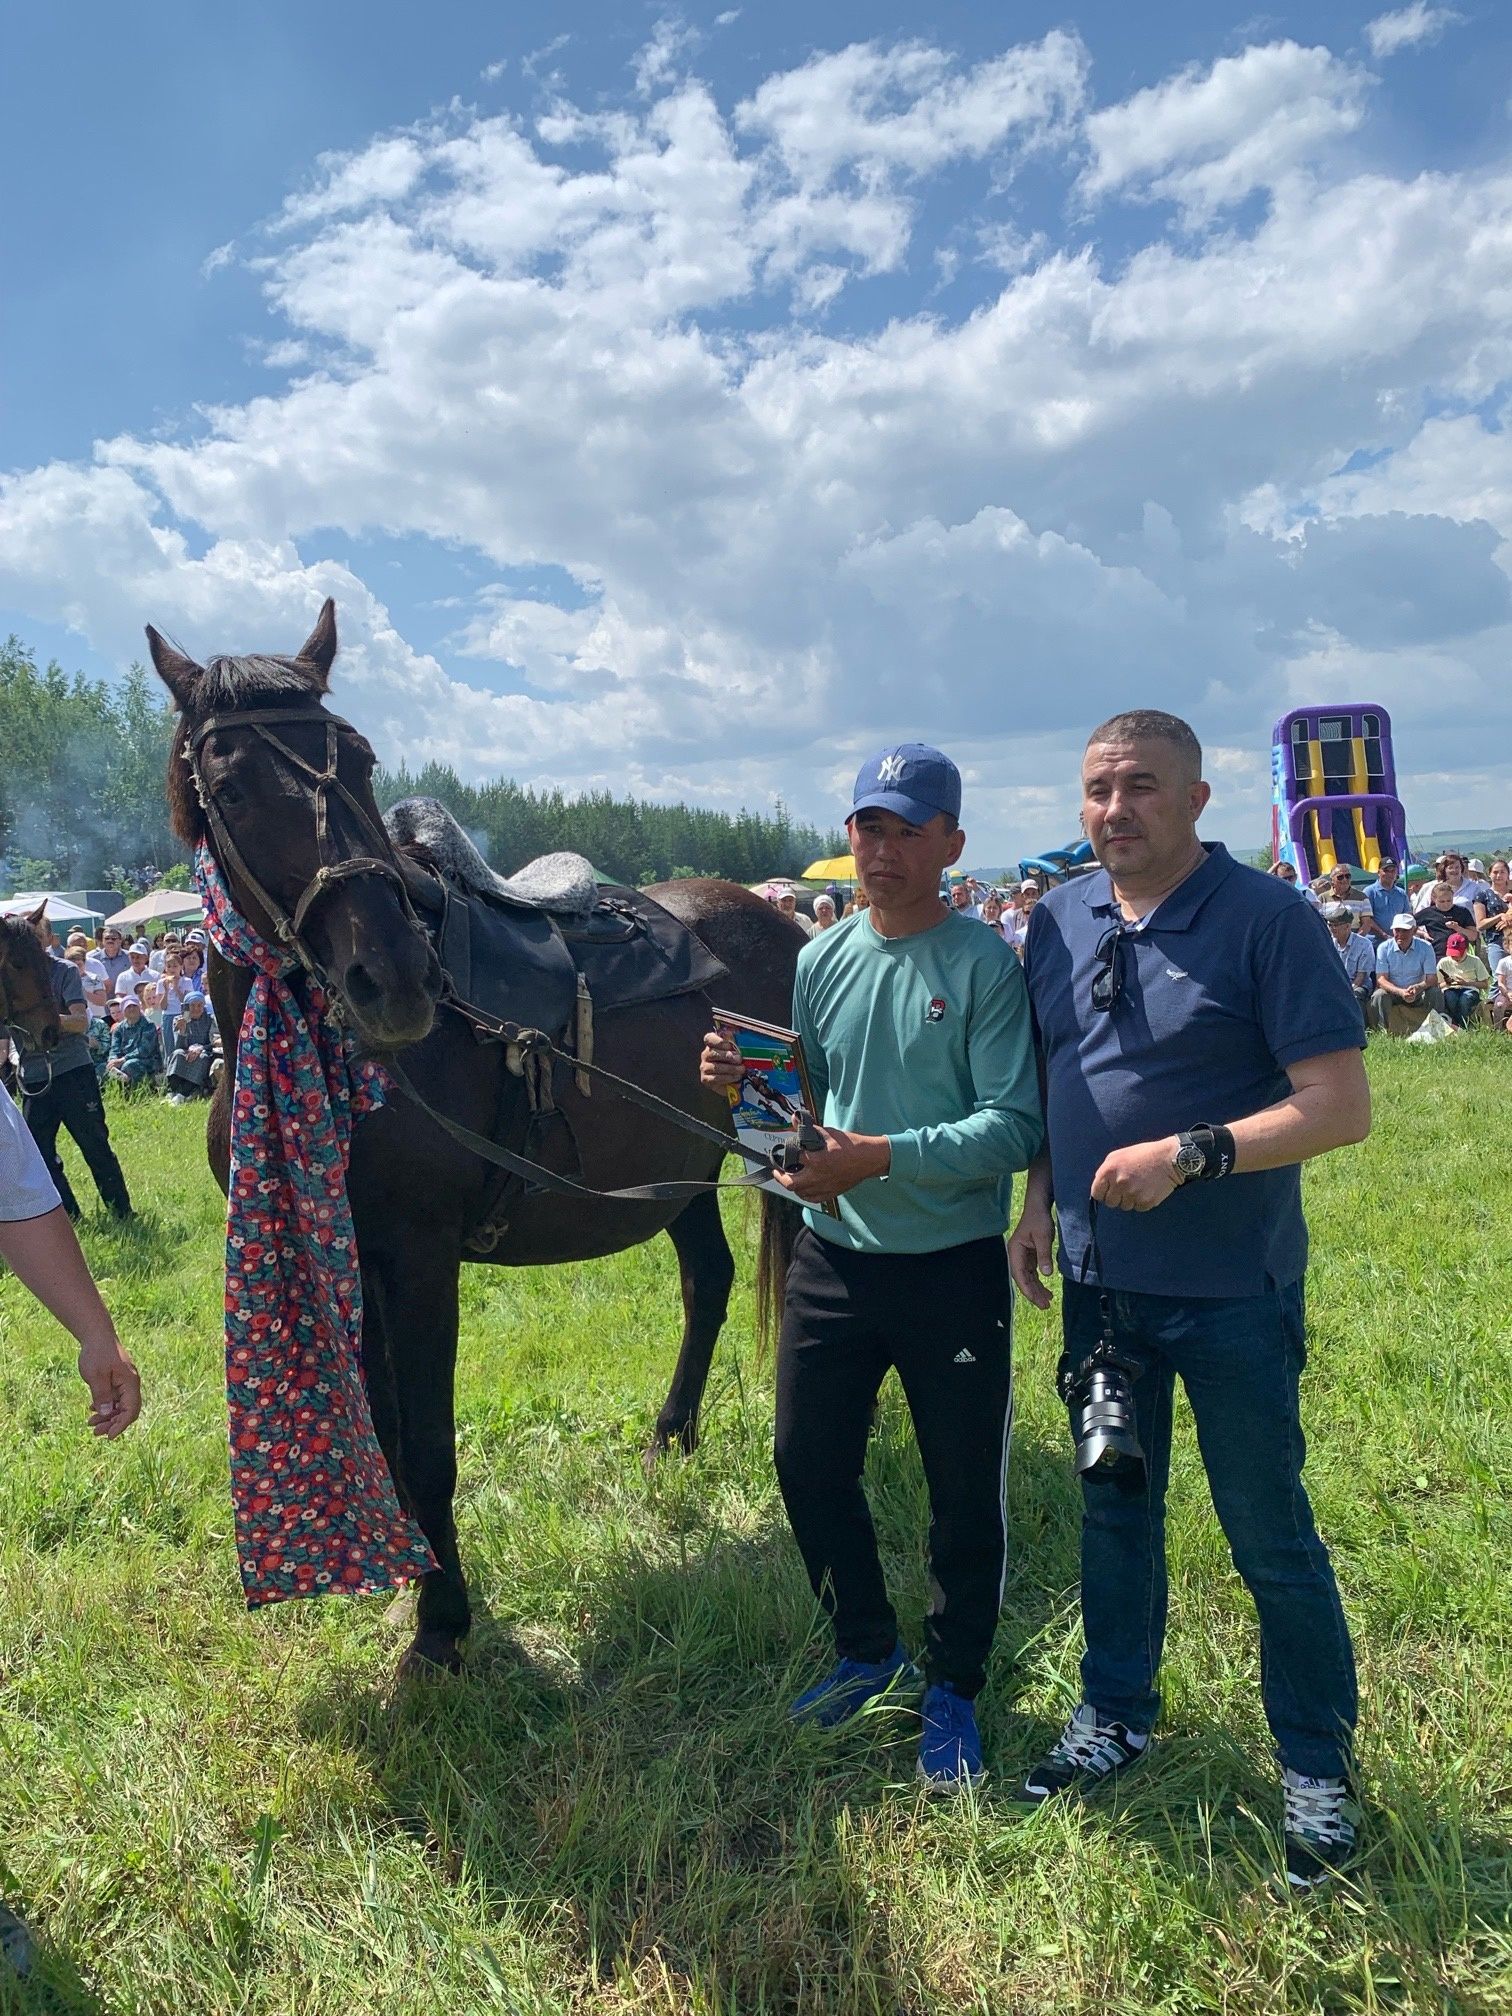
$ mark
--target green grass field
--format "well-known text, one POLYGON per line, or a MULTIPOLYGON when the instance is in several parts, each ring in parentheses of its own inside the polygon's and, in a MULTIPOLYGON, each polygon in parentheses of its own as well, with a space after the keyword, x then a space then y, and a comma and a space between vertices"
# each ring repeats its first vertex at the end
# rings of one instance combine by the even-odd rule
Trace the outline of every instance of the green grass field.
MULTIPOLYGON (((913 1730, 898 1716, 835 1738, 789 1728, 783 1706, 826 1654, 769 1469, 771 1380, 751 1341, 751 1223, 732 1210, 742 1282, 711 1386, 702 1450, 644 1482, 638 1456, 669 1373, 678 1326, 676 1279, 665 1241, 601 1264, 518 1275, 475 1267, 465 1273, 459 1520, 479 1615, 465 1678, 394 1692, 390 1678, 402 1640, 382 1601, 331 1599, 245 1615, 229 1541, 219 1331, 221 1205, 203 1164, 201 1110, 116 1105, 112 1123, 143 1219, 122 1232, 90 1218, 84 1240, 148 1388, 145 1418, 121 1446, 91 1444, 67 1342, 7 1278, 0 1286, 0 1758, 5 1769, 0 1889, 36 1923, 43 1950, 35 1986, 0 1988, 0 2009, 221 2016, 221 2012, 874 2011, 1512 2011, 1512 1371, 1506 1043, 1479 1036, 1431 1050, 1372 1044, 1376 1133, 1311 1173, 1310 1479, 1358 1638, 1370 1846, 1357 1880, 1326 1901, 1277 1902, 1277 1796, 1258 1699, 1255 1624, 1212 1516, 1190 1432, 1180 1433, 1172 1483, 1173 1610, 1160 1755, 1119 1802, 1022 1817, 1005 1789, 1076 1699, 1076 1519, 1050 1321, 1020 1308, 1009 1588, 983 1718, 993 1782, 974 1803, 930 1804, 915 1790, 913 1730)), ((925 1495, 904 1412, 890 1386, 871 1458, 874 1502, 903 1617, 915 1638, 924 1603, 925 1495)))

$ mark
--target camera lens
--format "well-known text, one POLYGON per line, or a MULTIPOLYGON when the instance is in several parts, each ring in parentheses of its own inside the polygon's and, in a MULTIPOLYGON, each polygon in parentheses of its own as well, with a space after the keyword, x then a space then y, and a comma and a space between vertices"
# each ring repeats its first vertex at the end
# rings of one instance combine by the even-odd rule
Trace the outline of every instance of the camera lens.
POLYGON ((1089 1481, 1110 1482, 1129 1492, 1143 1490, 1147 1476, 1146 1461, 1138 1437, 1133 1389, 1128 1375, 1118 1363, 1094 1358, 1079 1367, 1067 1396, 1075 1445, 1075 1469, 1089 1481))

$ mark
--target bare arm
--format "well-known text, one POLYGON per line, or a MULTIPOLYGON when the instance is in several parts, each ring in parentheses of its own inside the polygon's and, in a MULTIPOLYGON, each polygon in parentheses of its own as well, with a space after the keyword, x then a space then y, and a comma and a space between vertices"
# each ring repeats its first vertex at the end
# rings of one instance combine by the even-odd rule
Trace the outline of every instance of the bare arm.
POLYGON ((1237 1173, 1257 1172, 1299 1163, 1366 1138, 1371 1127, 1371 1097, 1362 1051, 1350 1048, 1307 1059, 1287 1068, 1291 1091, 1286 1098, 1248 1118, 1233 1123, 1237 1173))
POLYGON ((135 1366, 121 1346, 65 1211, 59 1207, 36 1218, 0 1222, 0 1255, 37 1300, 73 1335, 79 1345, 79 1371, 90 1389, 92 1404, 88 1423, 97 1435, 114 1438, 136 1419, 141 1405, 140 1382, 135 1366))
MULTIPOLYGON (((1289 1166, 1366 1138, 1371 1124, 1370 1094, 1361 1050, 1351 1048, 1306 1059, 1286 1068, 1291 1091, 1268 1109, 1232 1123, 1237 1175, 1289 1166)), ((1142 1211, 1156 1208, 1180 1185, 1174 1166, 1179 1137, 1173 1135, 1119 1149, 1106 1156, 1091 1185, 1093 1199, 1112 1208, 1142 1211)))

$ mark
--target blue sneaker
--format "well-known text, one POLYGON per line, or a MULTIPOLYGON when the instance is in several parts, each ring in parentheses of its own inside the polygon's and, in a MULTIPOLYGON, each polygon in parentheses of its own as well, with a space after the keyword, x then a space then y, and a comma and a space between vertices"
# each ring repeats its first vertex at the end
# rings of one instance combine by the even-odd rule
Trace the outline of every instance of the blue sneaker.
POLYGON ((936 1792, 959 1792, 979 1783, 985 1776, 980 1736, 973 1701, 962 1696, 946 1683, 932 1684, 925 1694, 922 1711, 923 1726, 918 1759, 918 1775, 929 1791, 936 1792))
POLYGON ((790 1706, 790 1718, 830 1728, 848 1721, 872 1701, 892 1692, 901 1700, 911 1696, 922 1683, 922 1677, 900 1640, 886 1660, 871 1663, 842 1657, 823 1679, 800 1695, 790 1706))

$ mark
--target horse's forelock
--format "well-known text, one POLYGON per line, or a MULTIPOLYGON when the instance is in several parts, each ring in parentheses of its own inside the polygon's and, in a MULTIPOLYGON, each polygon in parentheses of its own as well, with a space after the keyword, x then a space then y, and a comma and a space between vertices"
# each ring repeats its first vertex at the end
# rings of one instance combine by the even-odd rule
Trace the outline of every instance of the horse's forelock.
POLYGON ((239 706, 271 695, 294 696, 306 693, 320 695, 325 687, 315 668, 298 659, 261 654, 243 656, 216 656, 206 662, 195 696, 197 711, 202 714, 222 707, 239 706))

